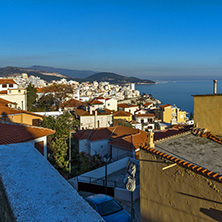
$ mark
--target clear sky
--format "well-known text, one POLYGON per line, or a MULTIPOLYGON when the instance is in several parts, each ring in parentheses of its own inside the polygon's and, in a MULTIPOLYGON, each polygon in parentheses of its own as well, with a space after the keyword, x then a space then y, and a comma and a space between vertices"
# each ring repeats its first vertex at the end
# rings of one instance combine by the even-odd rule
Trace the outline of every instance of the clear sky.
POLYGON ((99 71, 110 71, 125 75, 151 79, 178 78, 198 76, 203 79, 208 75, 212 78, 220 78, 222 71, 222 0, 216 0, 119 0, 22 0, 0 0, 0 67, 13 66, 28 67, 32 65, 43 65, 64 68, 99 71))

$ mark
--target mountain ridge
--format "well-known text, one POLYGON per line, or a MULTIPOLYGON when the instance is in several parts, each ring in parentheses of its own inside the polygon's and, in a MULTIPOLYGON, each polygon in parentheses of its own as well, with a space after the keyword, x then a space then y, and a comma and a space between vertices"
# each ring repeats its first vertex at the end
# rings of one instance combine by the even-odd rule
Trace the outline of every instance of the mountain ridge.
MULTIPOLYGON (((58 68, 48 67, 49 68, 53 68, 51 69, 55 71, 54 72, 50 72, 46 70, 40 71, 42 70, 34 69, 30 68, 33 67, 37 68, 37 66, 32 66, 28 68, 15 67, 9 66, 10 67, 0 68, 0 75, 1 77, 5 77, 14 76, 25 72, 26 73, 30 76, 30 75, 37 76, 44 80, 48 82, 54 80, 60 80, 61 78, 65 78, 68 80, 74 80, 80 82, 84 82, 88 81, 90 82, 97 81, 99 82, 104 81, 109 82, 112 84, 123 84, 127 83, 148 84, 155 84, 155 82, 151 80, 147 80, 141 79, 134 77, 129 77, 110 72, 102 72, 96 73, 93 71, 86 71, 82 70, 82 72, 87 72, 84 74, 91 72, 95 73, 84 78, 79 78, 80 75, 82 77, 81 73, 78 74, 78 77, 72 77, 56 72, 58 68)), ((77 70, 68 70, 71 71, 79 71, 77 70)))

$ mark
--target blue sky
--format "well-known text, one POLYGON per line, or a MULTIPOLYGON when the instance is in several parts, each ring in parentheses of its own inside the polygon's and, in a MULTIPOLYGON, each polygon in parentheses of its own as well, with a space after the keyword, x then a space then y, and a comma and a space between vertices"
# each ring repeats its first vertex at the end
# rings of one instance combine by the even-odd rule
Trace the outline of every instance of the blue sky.
POLYGON ((100 71, 110 71, 129 76, 135 76, 143 78, 160 79, 191 77, 209 78, 220 78, 222 71, 222 1, 218 0, 201 1, 197 0, 182 0, 178 1, 168 0, 97 0, 19 0, 0 0, 0 67, 13 66, 28 67, 32 65, 43 65, 64 68, 100 71))

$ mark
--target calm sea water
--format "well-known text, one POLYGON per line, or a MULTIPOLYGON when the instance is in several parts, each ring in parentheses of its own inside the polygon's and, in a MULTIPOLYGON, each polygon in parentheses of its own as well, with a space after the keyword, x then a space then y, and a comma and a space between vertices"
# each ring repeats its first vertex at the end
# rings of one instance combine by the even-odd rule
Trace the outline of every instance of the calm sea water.
MULTIPOLYGON (((206 94, 212 94, 213 92, 213 80, 206 80, 202 81, 172 81, 160 83, 153 85, 136 85, 136 89, 140 91, 140 93, 152 94, 154 98, 160 100, 163 104, 167 103, 172 105, 175 104, 175 105, 183 110, 187 111, 188 113, 193 112, 193 96, 191 95, 206 94)), ((217 84, 217 91, 218 93, 222 93, 222 81, 218 81, 217 84)))

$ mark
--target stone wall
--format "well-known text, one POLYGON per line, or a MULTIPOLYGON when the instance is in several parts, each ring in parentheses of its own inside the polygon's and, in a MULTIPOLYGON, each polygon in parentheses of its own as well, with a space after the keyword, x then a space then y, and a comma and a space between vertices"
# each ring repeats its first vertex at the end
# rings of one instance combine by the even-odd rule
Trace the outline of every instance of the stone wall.
POLYGON ((202 174, 198 174, 190 170, 177 165, 162 171, 162 168, 171 164, 166 162, 158 156, 141 149, 140 152, 140 197, 141 221, 161 222, 178 221, 182 222, 193 221, 202 222, 221 221, 222 215, 222 183, 218 182, 206 177, 202 174))
POLYGON ((5 190, 1 181, 1 178, 0 181, 0 221, 3 222, 13 222, 15 221, 14 218, 13 214, 10 207, 7 197, 5 193, 5 190))

